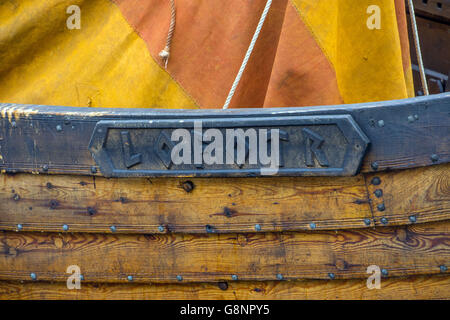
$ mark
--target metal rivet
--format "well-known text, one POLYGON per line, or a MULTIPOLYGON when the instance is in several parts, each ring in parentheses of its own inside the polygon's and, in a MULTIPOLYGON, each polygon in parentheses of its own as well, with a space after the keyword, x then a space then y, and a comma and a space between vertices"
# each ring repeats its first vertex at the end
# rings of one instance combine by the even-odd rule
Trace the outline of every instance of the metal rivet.
POLYGON ((14 121, 12 121, 11 124, 12 128, 16 128, 17 127, 17 123, 14 121))
POLYGON ((261 231, 261 226, 258 224, 255 225, 255 230, 257 231, 261 231))
POLYGON ((312 221, 309 225, 311 229, 315 229, 316 228, 316 224, 313 222, 312 221))
POLYGON ((409 221, 413 223, 417 222, 416 221, 416 216, 412 215, 410 216, 409 217, 409 221))
POLYGON ((448 270, 447 266, 443 265, 442 265, 439 267, 441 272, 446 272, 448 270))
POLYGON ((415 119, 414 118, 412 115, 409 115, 407 119, 409 120, 407 121, 411 123, 414 122, 415 119))
POLYGON ((233 275, 231 276, 232 280, 236 280, 234 281, 238 280, 238 276, 237 275, 233 275))
POLYGON ((335 274, 333 273, 328 273, 328 277, 332 280, 335 279, 335 274))
POLYGON ((383 216, 380 220, 382 224, 388 224, 388 219, 384 217, 383 216))
POLYGON ((36 274, 35 273, 31 273, 30 276, 30 277, 32 280, 36 280, 37 278, 36 274))
POLYGON ((192 192, 195 187, 192 181, 186 181, 184 182, 183 182, 182 186, 185 191, 189 193, 190 192, 192 192))
POLYGON ((22 224, 18 224, 17 226, 17 230, 20 231, 24 228, 23 227, 22 224))
POLYGON ((383 193, 381 189, 377 189, 374 191, 374 195, 378 198, 382 197, 383 193))
POLYGON ((42 166, 43 171, 48 171, 49 168, 47 164, 46 164, 42 166))
POLYGON ((381 269, 381 273, 385 276, 389 275, 388 274, 388 270, 386 269, 381 269))
POLYGON ((164 232, 165 229, 164 226, 160 225, 159 227, 158 225, 158 231, 160 232, 164 232))
POLYGON ((378 163, 375 161, 376 162, 372 162, 371 165, 371 166, 373 170, 377 170, 379 167, 378 163))
POLYGON ((64 224, 62 228, 63 230, 64 231, 68 231, 69 228, 68 225, 64 224))
POLYGON ((378 123, 379 128, 380 127, 384 127, 385 123, 384 124, 384 120, 379 120, 378 123))
POLYGON ((80 274, 80 281, 84 281, 85 280, 84 275, 80 274))
POLYGON ((433 162, 437 162, 439 160, 439 156, 436 154, 432 154, 430 157, 433 162))
POLYGON ((364 221, 365 225, 369 226, 371 224, 371 220, 369 218, 365 218, 364 221))
POLYGON ((377 205, 377 210, 380 211, 384 211, 385 210, 385 206, 384 203, 380 203, 382 204, 377 205))
POLYGON ((282 274, 277 274, 276 277, 278 280, 283 280, 284 278, 282 274))
POLYGON ((371 181, 372 184, 375 185, 380 185, 381 183, 381 179, 378 177, 374 177, 371 181))
POLYGON ((178 281, 182 281, 183 279, 184 278, 180 275, 176 275, 178 276, 176 277, 178 281))
POLYGON ((115 227, 114 225, 110 227, 111 232, 116 232, 116 225, 115 227))
POLYGON ((207 233, 212 233, 213 231, 213 227, 210 225, 206 225, 205 228, 207 233))
POLYGON ((57 131, 62 131, 62 126, 61 125, 57 125, 56 128, 57 131))
POLYGON ((224 291, 228 289, 228 283, 226 282, 220 282, 219 281, 218 286, 221 290, 225 290, 224 291))
POLYGON ((95 174, 96 172, 97 174, 97 168, 95 166, 91 166, 91 173, 95 174))
POLYGON ((133 281, 133 276, 129 275, 128 277, 127 275, 127 280, 129 281, 133 281))

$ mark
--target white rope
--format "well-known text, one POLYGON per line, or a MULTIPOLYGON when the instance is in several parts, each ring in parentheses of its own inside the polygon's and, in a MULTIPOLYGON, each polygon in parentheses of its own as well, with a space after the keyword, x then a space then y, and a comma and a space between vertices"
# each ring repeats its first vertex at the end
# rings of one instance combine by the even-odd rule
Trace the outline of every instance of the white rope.
POLYGON ((250 44, 247 51, 240 68, 236 77, 230 90, 227 98, 224 105, 223 104, 223 109, 227 109, 229 105, 237 87, 244 71, 258 37, 263 25, 272 2, 272 0, 268 0, 266 4, 258 24, 250 44))
POLYGON ((414 6, 412 0, 409 0, 408 3, 412 29, 417 58, 419 69, 421 79, 422 87, 424 94, 425 95, 429 95, 428 87, 423 62, 421 51, 419 38, 416 20, 415 17, 415 13, 414 6))
POLYGON ((167 69, 168 61, 170 56, 170 52, 171 44, 174 33, 176 22, 176 11, 175 0, 170 0, 170 4, 171 14, 170 24, 165 47, 159 54, 165 65, 165 69, 167 69))

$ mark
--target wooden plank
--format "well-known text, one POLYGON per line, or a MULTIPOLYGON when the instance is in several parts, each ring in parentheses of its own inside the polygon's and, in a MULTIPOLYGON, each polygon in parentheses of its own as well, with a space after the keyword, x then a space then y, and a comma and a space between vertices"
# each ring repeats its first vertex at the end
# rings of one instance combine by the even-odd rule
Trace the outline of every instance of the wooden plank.
POLYGON ((281 178, 185 179, 174 178, 162 179, 107 179, 100 177, 88 177, 53 175, 33 175, 23 174, 0 175, 0 230, 17 230, 19 223, 25 231, 63 231, 62 226, 66 224, 71 232, 111 232, 112 225, 116 233, 163 233, 167 232, 204 233, 254 232, 257 225, 264 231, 310 230, 313 225, 317 231, 366 227, 367 221, 383 226, 378 220, 384 215, 393 224, 409 223, 409 215, 415 215, 418 223, 450 219, 450 164, 441 165, 373 175, 342 178, 285 177, 281 178), (374 177, 380 177, 381 185, 375 186, 370 183, 374 177), (377 211, 377 205, 384 202, 386 207, 384 212, 377 211), (384 195, 378 199, 373 193, 380 188, 384 195), (373 207, 369 205, 369 196, 373 207))
MULTIPOLYGON (((450 86, 448 78, 450 67, 450 59, 448 54, 441 54, 444 52, 450 52, 450 42, 449 38, 450 28, 450 15, 447 25, 443 21, 432 19, 438 16, 433 15, 431 19, 425 18, 418 16, 416 18, 420 41, 422 49, 423 63, 426 70, 428 87, 431 94, 440 93, 442 89, 449 91, 450 86), (427 70, 433 71, 433 74, 428 71, 427 70)), ((408 28, 411 58, 411 64, 418 65, 412 32, 410 24, 408 20, 408 28)), ((413 68, 413 75, 414 84, 416 95, 419 91, 423 94, 421 84, 420 74, 417 69, 413 68)), ((421 4, 422 7, 429 9, 434 9, 435 13, 439 11, 436 6, 436 0, 434 0, 435 3, 430 3, 426 5, 421 4)), ((447 12, 450 12, 450 2, 445 4, 447 12)), ((444 10, 440 10, 441 15, 444 10)), ((423 0, 417 0, 421 3, 423 0)), ((438 0, 437 2, 443 2, 438 0)))
POLYGON ((283 178, 189 179, 194 188, 191 192, 186 180, 174 178, 160 179, 112 179, 71 176, 50 176, 19 174, 0 176, 2 183, 0 187, 0 230, 16 230, 18 224, 22 224, 24 231, 61 231, 63 224, 68 225, 70 231, 95 232, 110 232, 113 224, 116 228, 115 232, 136 233, 160 233, 158 226, 165 226, 163 231, 196 233, 217 232, 255 232, 255 225, 259 224, 261 231, 272 231, 310 229, 310 223, 315 222, 317 229, 334 229, 364 227, 364 218, 372 218, 363 176, 344 178, 283 178))
MULTIPOLYGON (((296 108, 241 109, 229 110, 186 110, 130 109, 84 108, 7 104, 0 104, 0 171, 15 172, 67 174, 102 175, 88 148, 96 124, 102 120, 145 120, 178 119, 182 121, 223 118, 244 122, 250 119, 262 119, 275 116, 281 119, 290 117, 333 116, 350 115, 368 138, 371 144, 361 167, 362 172, 371 172, 375 170, 404 169, 450 162, 448 109, 450 105, 450 93, 401 100, 349 105, 296 108)), ((244 165, 242 176, 252 176, 255 174, 244 171, 249 168, 244 165)), ((316 164, 313 168, 324 169, 316 164)), ((337 156, 331 152, 328 157, 337 156)))
POLYGON ((38 280, 67 281, 66 268, 71 265, 78 265, 86 281, 103 282, 127 282, 128 276, 132 276, 134 282, 203 282, 229 280, 234 274, 241 280, 275 280, 282 276, 285 280, 300 279, 326 279, 330 277, 338 279, 365 278, 368 265, 376 265, 387 270, 389 276, 439 273, 441 265, 450 265, 450 221, 397 227, 357 229, 345 231, 325 231, 286 233, 227 234, 188 235, 184 234, 149 235, 130 235, 79 233, 39 233, 3 231, 0 235, 0 280, 30 280, 30 274, 34 273, 38 280))
POLYGON ((52 300, 140 300, 179 300, 183 299, 194 300, 298 300, 341 300, 402 299, 450 299, 450 275, 426 275, 419 276, 383 279, 380 289, 368 289, 366 285, 366 279, 340 280, 329 281, 323 280, 285 281, 209 283, 181 284, 129 284, 83 283, 80 290, 68 290, 65 283, 0 281, 0 300, 37 300, 41 299, 52 300))
POLYGON ((377 174, 367 174, 366 181, 369 192, 371 206, 373 211, 374 221, 377 226, 407 224, 449 219, 450 215, 450 165, 444 165, 442 166, 434 166, 416 169, 412 171, 408 170, 404 170, 395 172, 385 172, 377 174))
MULTIPOLYGON (((416 17, 416 21, 420 17, 424 17, 431 20, 435 20, 439 21, 443 23, 450 24, 450 1, 440 0, 413 0, 414 2, 415 11, 416 17)), ((427 49, 430 47, 422 47, 427 49)), ((424 38, 421 35, 420 39, 424 38)), ((408 14, 409 16, 409 11, 407 8, 408 14)), ((411 45, 414 43, 410 41, 411 45)), ((419 30, 421 29, 419 25, 419 30)))

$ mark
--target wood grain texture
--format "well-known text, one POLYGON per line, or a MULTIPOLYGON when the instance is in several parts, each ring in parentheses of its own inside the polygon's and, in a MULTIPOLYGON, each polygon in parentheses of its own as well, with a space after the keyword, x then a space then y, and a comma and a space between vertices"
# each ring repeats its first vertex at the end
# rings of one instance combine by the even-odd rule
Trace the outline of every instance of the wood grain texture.
POLYGON ((18 224, 22 224, 25 231, 62 231, 62 224, 67 224, 72 232, 104 232, 111 233, 110 227, 114 224, 117 233, 160 233, 158 226, 164 226, 164 231, 193 233, 254 232, 256 223, 260 225, 262 231, 274 231, 310 229, 310 223, 315 222, 317 229, 339 229, 364 227, 364 218, 372 218, 363 176, 343 178, 277 178, 189 179, 195 188, 190 192, 184 191, 183 184, 187 180, 170 178, 152 179, 107 179, 99 177, 53 176, 18 174, 16 175, 0 175, 0 230, 16 230, 18 224))
POLYGON ((71 265, 78 265, 87 282, 126 282, 130 274, 135 282, 177 282, 177 276, 183 276, 183 282, 203 282, 229 280, 235 274, 242 280, 275 280, 280 273, 285 280, 300 279, 328 279, 330 273, 334 273, 336 279, 365 278, 368 265, 377 265, 388 270, 389 276, 439 273, 441 265, 450 265, 450 221, 436 223, 394 227, 358 229, 342 231, 289 232, 283 233, 227 234, 191 235, 185 234, 147 235, 116 235, 85 233, 54 233, 0 232, 0 280, 30 280, 30 273, 35 273, 38 280, 67 281, 66 268, 71 265))
POLYGON ((100 284, 82 283, 80 290, 68 290, 65 283, 0 281, 0 300, 31 300, 36 299, 63 300, 86 300, 90 299, 103 300, 111 300, 115 299, 126 300, 178 300, 182 299, 195 300, 276 300, 295 300, 299 299, 312 300, 350 299, 355 300, 363 299, 367 300, 374 299, 450 299, 450 275, 428 275, 383 279, 380 289, 368 289, 366 285, 366 279, 340 280, 269 281, 263 282, 234 282, 222 283, 220 288, 218 283, 174 284, 100 284))
POLYGON ((388 225, 396 225, 425 222, 432 220, 444 220, 449 218, 450 214, 450 165, 442 165, 415 169, 414 171, 405 170, 392 173, 385 172, 377 174, 370 174, 366 175, 366 179, 375 225, 379 226, 388 225), (377 179, 379 179, 379 185, 375 184, 377 179))
POLYGON ((115 226, 115 233, 160 233, 159 226, 165 227, 162 232, 189 233, 211 233, 254 232, 258 223, 262 231, 281 231, 310 230, 313 222, 316 230, 330 230, 367 227, 363 219, 370 219, 371 224, 385 226, 379 221, 383 217, 389 220, 387 225, 411 223, 408 217, 415 215, 417 223, 450 219, 450 163, 435 166, 342 178, 296 177, 212 179, 195 178, 189 179, 168 178, 154 179, 107 179, 100 177, 20 174, 12 175, 0 175, 0 230, 16 230, 19 223, 25 231, 61 231, 65 223, 71 232, 98 232, 112 233, 110 226, 115 226), (194 189, 188 192, 182 187, 186 181, 192 181, 194 189), (377 176, 380 180, 380 185, 373 185, 372 180, 377 176), (383 195, 378 197, 373 193, 379 188, 383 195), (379 204, 385 204, 384 212, 377 209, 379 204))

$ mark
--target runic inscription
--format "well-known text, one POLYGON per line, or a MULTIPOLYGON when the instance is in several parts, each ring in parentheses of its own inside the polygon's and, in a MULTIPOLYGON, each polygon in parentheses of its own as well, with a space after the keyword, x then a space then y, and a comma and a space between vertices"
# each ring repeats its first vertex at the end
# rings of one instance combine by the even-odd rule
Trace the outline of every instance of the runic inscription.
POLYGON ((142 157, 143 156, 139 153, 133 154, 133 147, 131 141, 130 135, 128 131, 123 131, 121 132, 122 152, 123 158, 126 168, 130 168, 135 165, 141 163, 142 157))

